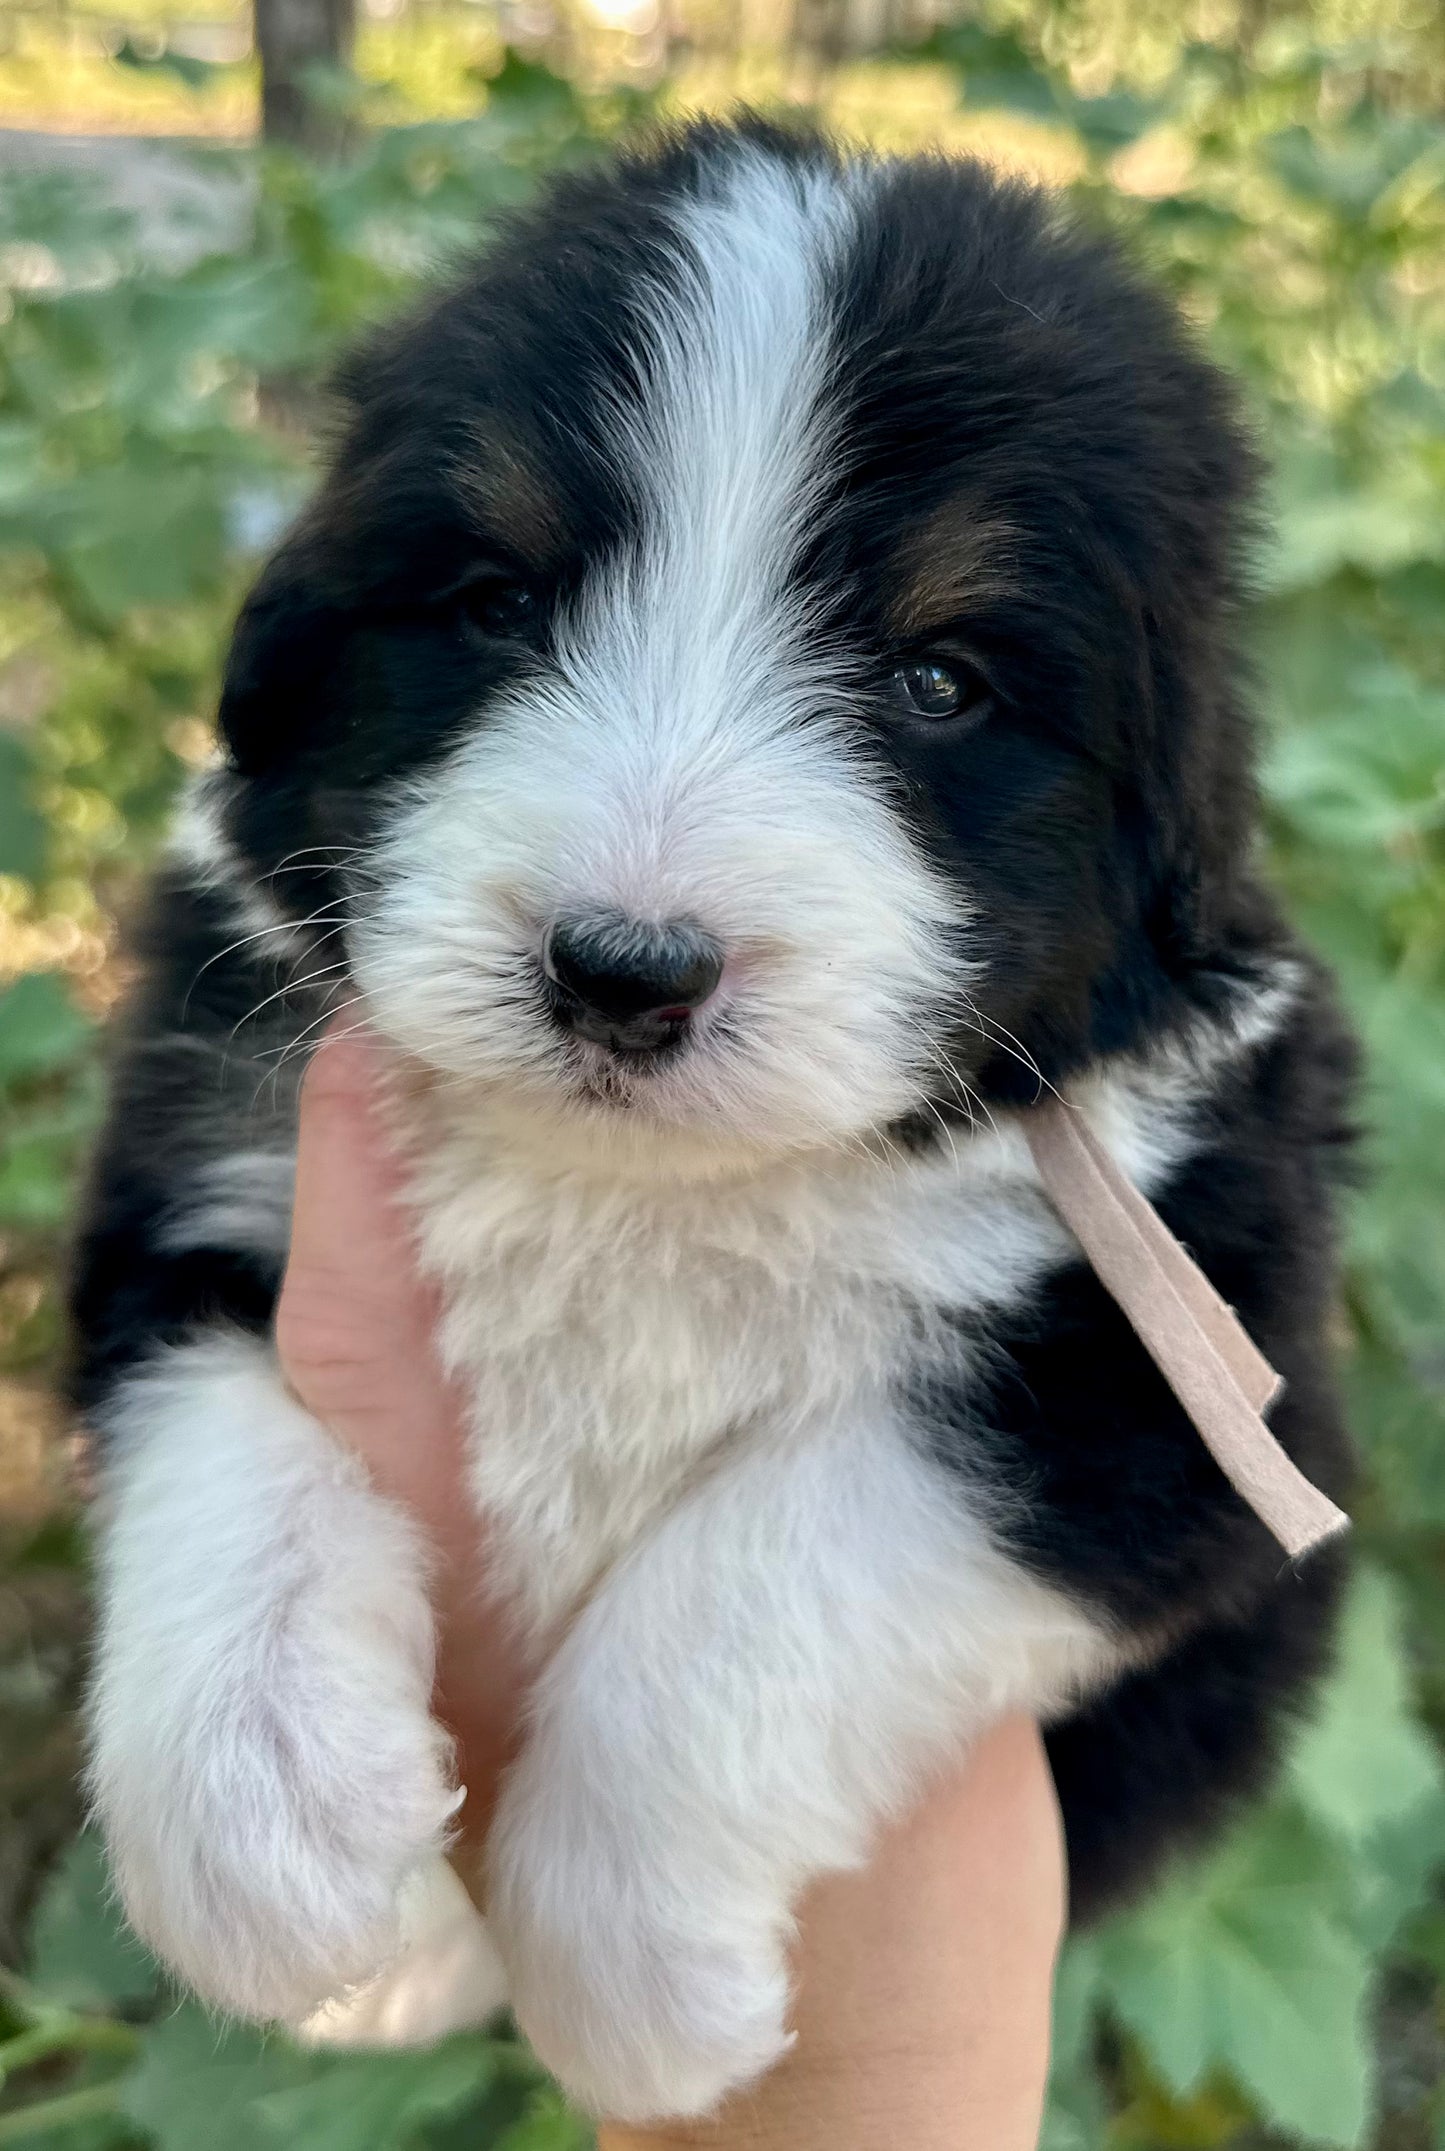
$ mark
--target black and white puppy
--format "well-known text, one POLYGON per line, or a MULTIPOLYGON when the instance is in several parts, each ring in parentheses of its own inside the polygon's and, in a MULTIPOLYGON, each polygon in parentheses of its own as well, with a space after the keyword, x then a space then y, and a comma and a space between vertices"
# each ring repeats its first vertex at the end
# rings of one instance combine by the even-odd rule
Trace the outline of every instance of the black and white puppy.
POLYGON ((1330 1553, 1295 1571, 1230 1488, 1040 1191, 1021 1124, 1047 1086, 1071 1099, 1201 1262, 1289 1382, 1273 1425, 1311 1477, 1338 1490, 1346 1461, 1326 1351, 1352 1054, 1326 989, 1259 882, 1240 635, 1241 553, 1254 473, 1226 388, 1154 293, 1044 195, 965 163, 866 161, 748 123, 700 126, 552 187, 463 278, 350 364, 346 432, 318 498, 263 575, 238 624, 220 714, 227 761, 195 788, 153 904, 75 1283, 79 1401, 103 1454, 103 1608, 93 1700, 93 1795, 135 1925, 204 1995, 245 2014, 289 2016, 373 1970, 393 1945, 398 1889, 444 1843, 455 1796, 429 1706, 433 1645, 421 1546, 281 1382, 268 1330, 287 1244, 299 1068, 331 1010, 363 1012, 395 1050, 421 1260, 441 1286, 443 1352, 472 1400, 471 1478, 493 1565, 544 1666, 490 1848, 494 1924, 522 2025, 580 2101, 629 2118, 702 2111, 784 2048, 789 1911, 809 1877, 863 1860, 877 1826, 1002 1711, 1042 1714, 1066 1814, 1076 1912, 1091 1913, 1262 1780, 1281 1720, 1322 1658, 1340 1564, 1330 1553))

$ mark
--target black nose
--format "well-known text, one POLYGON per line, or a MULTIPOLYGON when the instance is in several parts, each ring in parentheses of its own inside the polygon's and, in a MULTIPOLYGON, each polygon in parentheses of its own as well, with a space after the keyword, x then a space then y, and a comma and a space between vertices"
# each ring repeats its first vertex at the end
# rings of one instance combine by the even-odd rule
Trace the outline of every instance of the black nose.
POLYGON ((692 1012, 710 997, 723 973, 723 949, 699 928, 678 921, 656 926, 616 913, 558 920, 548 931, 543 945, 543 966, 553 990, 554 1011, 579 1035, 622 1052, 649 1052, 678 1041, 692 1012))

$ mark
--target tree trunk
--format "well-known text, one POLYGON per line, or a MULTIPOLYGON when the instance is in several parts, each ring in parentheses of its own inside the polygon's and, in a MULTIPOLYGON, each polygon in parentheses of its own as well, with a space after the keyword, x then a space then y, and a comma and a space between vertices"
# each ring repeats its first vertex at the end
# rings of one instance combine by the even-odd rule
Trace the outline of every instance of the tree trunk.
POLYGON ((313 66, 342 71, 350 65, 354 32, 354 0, 254 0, 255 34, 262 68, 262 132, 268 142, 281 142, 317 154, 334 153, 343 146, 349 130, 345 117, 308 94, 305 76, 313 66))

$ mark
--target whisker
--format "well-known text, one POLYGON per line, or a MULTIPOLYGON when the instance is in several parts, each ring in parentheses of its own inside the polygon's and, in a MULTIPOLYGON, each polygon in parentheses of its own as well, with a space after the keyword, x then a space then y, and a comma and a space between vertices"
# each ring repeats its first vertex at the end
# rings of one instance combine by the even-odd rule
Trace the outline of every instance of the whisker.
MULTIPOLYGON (((267 1081, 272 1085, 273 1104, 278 1099, 279 1076, 290 1061, 301 1056, 305 1041, 315 1032, 350 1009, 365 1004, 365 994, 359 992, 335 1008, 329 1008, 281 1047, 255 1055, 257 1061, 276 1058, 274 1067, 258 1083, 251 1102, 253 1110, 267 1081)), ((347 1035, 352 1035, 366 1026, 357 1023, 347 1035)))
POLYGON ((320 979, 345 971, 348 967, 348 960, 344 956, 331 963, 313 970, 300 977, 288 978, 282 986, 247 1011, 230 1030, 228 1042, 233 1041, 241 1028, 254 1020, 268 1007, 320 979))
MULTIPOLYGON (((199 967, 188 985, 181 1009, 181 1022, 185 1020, 191 998, 201 979, 210 968, 237 951, 276 934, 306 931, 329 921, 335 920, 333 931, 343 928, 348 923, 344 915, 322 908, 301 921, 282 920, 244 935, 216 952, 199 967)), ((332 935, 326 934, 321 939, 329 939, 332 935)))
MULTIPOLYGON (((939 1108, 933 1101, 926 1098, 922 1101, 926 1109, 933 1115, 948 1145, 953 1162, 956 1168, 961 1164, 952 1130, 939 1108)), ((970 1133, 975 1131, 974 1117, 970 1106, 969 1111, 970 1133)))
POLYGON ((336 846, 316 845, 296 849, 286 854, 265 875, 266 882, 270 883, 284 873, 315 873, 339 871, 341 865, 364 856, 363 848, 358 846, 336 846))
MULTIPOLYGON (((998 1125, 986 1101, 966 1080, 935 1041, 931 1040, 921 1024, 914 1024, 913 1029, 914 1042, 945 1076, 955 1095, 955 1100, 966 1113, 971 1135, 978 1133, 978 1120, 974 1110, 976 1105, 993 1133, 998 1134, 998 1125)), ((957 1151, 952 1139, 952 1133, 934 1101, 924 1098, 922 1102, 926 1110, 930 1111, 948 1136, 952 1153, 957 1163, 957 1151)))
POLYGON ((335 1016, 343 1013, 349 1008, 363 1004, 366 996, 359 992, 336 1008, 324 1011, 291 1038, 278 1047, 265 1049, 254 1057, 259 1060, 278 1057, 278 1069, 295 1056, 311 1034, 322 1027, 335 1016))
POLYGON ((354 857, 360 854, 362 847, 357 845, 337 845, 315 844, 296 848, 284 855, 272 871, 279 871, 293 861, 316 857, 354 857))
POLYGON ((996 1137, 999 1133, 998 1125, 987 1103, 980 1094, 960 1077, 961 1088, 964 1100, 969 1109, 971 1127, 973 1124, 972 1106, 976 1104, 986 1120, 991 1131, 996 1137))
POLYGON ((982 1012, 965 989, 961 989, 969 1010, 976 1021, 971 1027, 989 1042, 999 1046, 1033 1075, 1041 1091, 1047 1091, 1056 1097, 1060 1095, 1056 1087, 1044 1076, 1035 1059, 1018 1036, 982 1012))
POLYGON ((331 872, 331 869, 302 862, 293 864, 281 863, 269 871, 264 878, 268 884, 280 876, 287 874, 331 872))

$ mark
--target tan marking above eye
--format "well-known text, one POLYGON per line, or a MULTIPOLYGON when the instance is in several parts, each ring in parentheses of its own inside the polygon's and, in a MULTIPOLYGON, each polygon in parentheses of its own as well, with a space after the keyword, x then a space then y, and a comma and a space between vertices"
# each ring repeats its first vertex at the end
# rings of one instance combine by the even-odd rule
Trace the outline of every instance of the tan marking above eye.
POLYGON ((479 430, 475 456, 456 461, 449 475, 456 493, 482 530, 535 571, 545 574, 562 560, 566 543, 566 520, 561 503, 519 445, 501 435, 479 430))
POLYGON ((899 592, 889 607, 889 625, 898 635, 919 638, 1003 599, 1018 588, 1018 532, 1006 519, 992 516, 976 502, 961 498, 945 502, 902 542, 893 572, 899 592))

